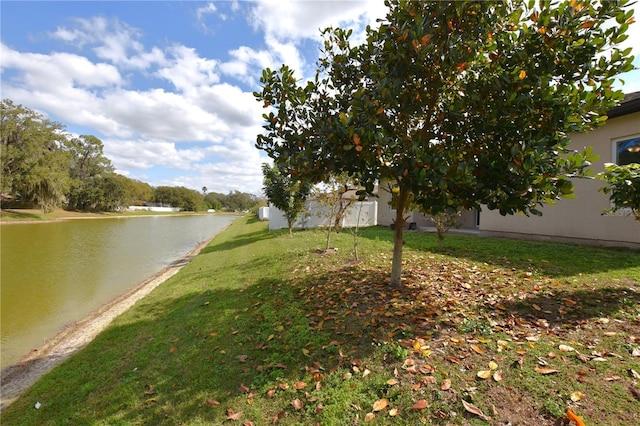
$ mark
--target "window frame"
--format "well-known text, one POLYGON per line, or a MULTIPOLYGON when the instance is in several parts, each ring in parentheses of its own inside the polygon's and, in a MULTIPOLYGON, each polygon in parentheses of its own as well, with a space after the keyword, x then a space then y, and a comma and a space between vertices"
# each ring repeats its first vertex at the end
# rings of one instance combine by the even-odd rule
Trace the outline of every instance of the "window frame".
POLYGON ((623 137, 616 138, 611 140, 611 162, 619 166, 618 159, 618 144, 625 141, 635 139, 640 139, 640 133, 637 134, 627 135, 623 137))

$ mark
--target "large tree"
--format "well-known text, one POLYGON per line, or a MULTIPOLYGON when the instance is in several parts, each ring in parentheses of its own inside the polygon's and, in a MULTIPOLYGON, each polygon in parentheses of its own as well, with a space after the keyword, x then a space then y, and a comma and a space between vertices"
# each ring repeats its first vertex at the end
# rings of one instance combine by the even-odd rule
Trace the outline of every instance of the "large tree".
POLYGON ((7 199, 24 203, 34 203, 46 211, 58 206, 63 200, 69 189, 70 181, 68 172, 69 162, 69 154, 65 148, 67 137, 61 124, 51 121, 35 111, 21 105, 17 105, 7 99, 1 101, 0 118, 0 141, 1 185, 0 192, 3 200, 7 199))
POLYGON ((112 210, 122 205, 117 205, 112 208, 105 208, 112 205, 117 201, 124 202, 124 196, 116 196, 116 194, 109 194, 100 189, 103 185, 113 186, 114 168, 109 160, 103 153, 103 142, 98 138, 91 135, 83 135, 71 138, 67 141, 66 145, 71 155, 70 174, 72 181, 71 189, 67 201, 68 208, 73 210, 94 211, 112 210))
POLYGON ((452 207, 499 209, 502 214, 541 214, 537 207, 572 193, 571 177, 582 175, 589 167, 588 156, 567 151, 570 133, 588 131, 605 123, 607 111, 623 98, 623 92, 613 89, 615 76, 632 69, 630 49, 622 51, 615 46, 624 40, 633 12, 621 8, 627 2, 541 2, 415 1, 386 0, 389 12, 377 29, 368 28, 366 43, 352 47, 347 30, 325 29, 325 49, 315 81, 300 86, 286 66, 279 71, 264 70, 261 81, 264 88, 256 97, 272 110, 266 116, 265 132, 258 137, 257 147, 264 149, 277 164, 287 163, 292 171, 312 181, 325 179, 328 172, 361 172, 361 181, 370 192, 376 180, 389 180, 399 191, 391 278, 394 285, 400 285, 403 235, 407 205, 412 201, 433 215, 452 207))

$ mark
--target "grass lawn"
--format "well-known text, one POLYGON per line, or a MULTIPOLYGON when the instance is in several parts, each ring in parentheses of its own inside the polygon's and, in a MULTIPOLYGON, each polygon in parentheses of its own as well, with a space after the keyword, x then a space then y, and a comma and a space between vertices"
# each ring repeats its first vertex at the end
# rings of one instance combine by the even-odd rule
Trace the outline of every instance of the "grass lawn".
POLYGON ((338 251, 322 252, 327 234, 319 231, 267 232, 265 223, 243 217, 217 237, 189 265, 116 320, 86 348, 47 375, 2 414, 2 425, 87 424, 136 424, 347 425, 351 424, 394 425, 436 424, 441 425, 561 425, 569 407, 589 425, 640 425, 640 251, 449 235, 440 248, 434 235, 409 233, 405 242, 404 289, 395 289, 389 283, 392 242, 391 230, 381 227, 360 230, 359 261, 352 260, 353 237, 346 231, 331 238, 338 251))

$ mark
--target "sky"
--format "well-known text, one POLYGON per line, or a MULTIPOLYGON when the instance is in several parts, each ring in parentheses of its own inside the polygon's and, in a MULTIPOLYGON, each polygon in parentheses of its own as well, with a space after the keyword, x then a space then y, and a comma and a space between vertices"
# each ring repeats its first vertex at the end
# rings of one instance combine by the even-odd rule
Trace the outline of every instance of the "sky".
MULTIPOLYGON (((321 45, 320 29, 333 25, 353 29, 356 39, 361 38, 366 26, 385 16, 384 0, 359 0, 161 1, 0 1, 0 95, 62 124, 72 135, 94 135, 104 143, 104 152, 119 173, 155 186, 166 185, 224 193, 239 191, 260 195, 262 184, 261 164, 270 160, 255 147, 256 136, 261 132, 263 108, 251 94, 260 89, 259 76, 264 68, 278 69, 283 62, 294 69, 299 78, 310 78, 314 75, 321 45)), ((628 45, 634 47, 635 67, 640 68, 640 42, 640 24, 632 24, 628 45)), ((640 90, 640 69, 623 76, 625 84, 619 86, 627 93, 640 90)), ((640 20, 639 2, 634 6, 636 19, 640 20)))

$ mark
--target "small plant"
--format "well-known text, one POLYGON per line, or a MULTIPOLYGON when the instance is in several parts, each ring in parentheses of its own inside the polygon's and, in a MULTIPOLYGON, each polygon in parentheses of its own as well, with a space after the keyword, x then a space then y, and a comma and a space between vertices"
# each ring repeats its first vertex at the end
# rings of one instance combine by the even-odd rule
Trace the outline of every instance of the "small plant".
POLYGON ((609 195, 612 205, 610 208, 605 210, 605 213, 613 213, 625 209, 629 209, 630 215, 634 216, 636 220, 640 221, 640 164, 634 163, 623 166, 611 163, 605 163, 605 172, 597 174, 598 178, 608 183, 608 186, 601 188, 600 191, 609 195))
POLYGON ((462 333, 467 333, 478 334, 483 336, 491 334, 492 330, 490 325, 486 322, 481 320, 473 319, 465 319, 459 327, 459 331, 462 333))
POLYGON ((446 212, 440 213, 434 215, 430 215, 431 220, 434 222, 438 239, 438 244, 441 245, 444 239, 445 234, 452 228, 458 229, 461 225, 460 220, 461 214, 461 210, 451 210, 446 212))

